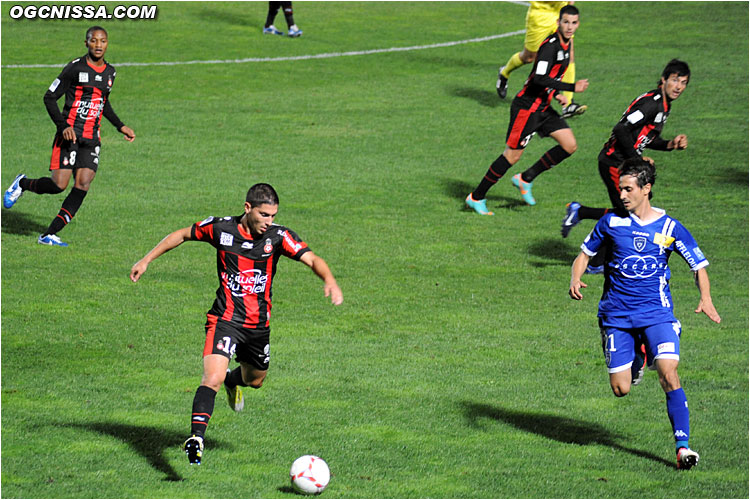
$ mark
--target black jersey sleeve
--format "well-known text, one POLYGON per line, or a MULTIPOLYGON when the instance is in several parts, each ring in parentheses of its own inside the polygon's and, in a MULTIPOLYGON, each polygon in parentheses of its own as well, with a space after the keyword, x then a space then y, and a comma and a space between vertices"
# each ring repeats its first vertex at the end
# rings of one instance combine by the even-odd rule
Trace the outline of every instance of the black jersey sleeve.
POLYGON ((65 94, 72 84, 73 80, 73 66, 77 60, 67 64, 58 77, 52 83, 44 95, 44 103, 49 115, 56 126, 59 133, 69 126, 57 103, 58 100, 65 94))
POLYGON ((567 83, 556 80, 548 75, 555 64, 557 53, 555 49, 555 44, 551 43, 544 43, 540 48, 536 58, 534 73, 532 80, 535 85, 542 86, 560 91, 575 91, 575 85, 572 83, 567 83))
POLYGON ((627 158, 635 158, 639 156, 635 149, 635 145, 630 128, 621 121, 617 123, 613 129, 613 134, 616 139, 618 146, 617 150, 627 158))
POLYGON ((119 131, 125 125, 119 118, 113 109, 108 98, 107 99, 104 105, 103 114, 112 125, 119 131))

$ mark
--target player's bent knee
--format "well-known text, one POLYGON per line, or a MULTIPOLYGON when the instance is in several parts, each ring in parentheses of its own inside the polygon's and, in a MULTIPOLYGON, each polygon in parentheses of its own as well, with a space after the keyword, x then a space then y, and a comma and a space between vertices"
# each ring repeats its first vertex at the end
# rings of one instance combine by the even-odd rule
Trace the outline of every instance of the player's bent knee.
POLYGON ((577 150, 577 142, 573 141, 572 143, 569 143, 562 146, 565 151, 570 155, 574 154, 577 150))

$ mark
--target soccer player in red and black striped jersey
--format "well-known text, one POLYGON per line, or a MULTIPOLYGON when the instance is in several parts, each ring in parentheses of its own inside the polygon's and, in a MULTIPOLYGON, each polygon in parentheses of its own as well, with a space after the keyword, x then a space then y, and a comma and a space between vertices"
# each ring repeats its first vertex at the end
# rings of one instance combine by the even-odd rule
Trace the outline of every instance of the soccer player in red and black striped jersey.
POLYGON ((247 194, 243 216, 215 218, 211 217, 170 234, 131 268, 130 278, 134 282, 138 281, 153 260, 186 241, 204 241, 217 248, 217 266, 219 285, 213 305, 207 314, 206 337, 203 353, 203 378, 193 400, 191 424, 191 435, 183 445, 191 464, 201 464, 204 434, 213 411, 215 397, 223 382, 232 409, 239 412, 244 408, 244 400, 240 386, 260 388, 267 373, 270 357, 269 348, 272 283, 281 255, 300 261, 309 267, 324 283, 324 293, 335 306, 343 303, 343 295, 326 262, 312 252, 292 229, 272 223, 278 211, 279 199, 271 185, 261 183, 251 187, 247 194), (228 371, 229 361, 234 354, 240 366, 228 371))
POLYGON ((564 83, 562 79, 568 66, 573 45, 573 35, 579 26, 579 10, 574 6, 568 5, 560 9, 557 31, 545 39, 540 46, 531 72, 524 86, 511 103, 511 115, 506 136, 506 147, 503 153, 492 163, 484 177, 474 191, 468 195, 465 201, 467 205, 481 215, 494 215, 486 207, 486 193, 506 172, 513 165, 519 161, 526 146, 534 134, 552 137, 559 144, 548 151, 533 165, 522 173, 513 176, 512 182, 520 191, 525 202, 532 206, 536 203, 531 193, 533 180, 540 174, 558 164, 574 153, 577 148, 576 139, 567 123, 550 105, 554 98, 564 107, 568 104, 562 91, 583 92, 588 88, 588 79, 580 80, 575 83, 564 83))
POLYGON ((47 229, 38 239, 39 244, 68 247, 57 235, 73 218, 83 202, 98 169, 100 148, 100 125, 103 114, 130 143, 135 139, 135 133, 121 121, 112 108, 109 98, 116 74, 114 67, 103 59, 108 46, 107 31, 97 25, 86 30, 85 44, 88 50, 87 54, 67 64, 61 73, 52 83, 44 96, 45 106, 57 129, 53 144, 52 156, 49 169, 51 176, 30 180, 23 174, 19 174, 5 193, 3 201, 5 208, 11 208, 26 190, 39 194, 59 194, 67 188, 70 178, 74 176, 74 186, 64 201, 58 214, 47 229), (59 109, 57 102, 64 94, 65 100, 63 111, 59 109))
MULTIPOLYGON (((668 63, 663 71, 657 88, 642 94, 633 100, 613 129, 610 137, 601 150, 598 159, 599 174, 607 188, 613 208, 595 208, 584 206, 574 201, 568 204, 561 228, 562 237, 566 237, 574 226, 583 219, 598 220, 611 210, 626 218, 628 213, 621 200, 620 196, 618 167, 627 159, 641 157, 653 165, 653 159, 643 156, 644 148, 669 151, 686 149, 688 142, 686 134, 678 134, 672 139, 667 140, 661 137, 661 132, 670 113, 672 102, 684 92, 690 79, 690 70, 688 64, 678 59, 673 59, 668 63)), ((592 267, 598 267, 599 261, 596 257, 592 260, 592 267)))

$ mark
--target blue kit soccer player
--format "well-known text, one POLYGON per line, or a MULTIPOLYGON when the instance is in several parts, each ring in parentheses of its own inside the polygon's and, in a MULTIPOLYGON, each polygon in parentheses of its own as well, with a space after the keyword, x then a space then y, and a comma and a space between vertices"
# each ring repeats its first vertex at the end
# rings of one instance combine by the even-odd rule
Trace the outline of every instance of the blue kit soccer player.
POLYGON ((641 158, 633 158, 626 161, 619 167, 621 199, 629 214, 626 218, 610 212, 600 219, 581 247, 582 251, 575 260, 572 267, 569 294, 575 300, 583 299, 581 289, 588 287, 581 280, 590 258, 600 251, 605 252, 605 280, 598 312, 603 348, 613 393, 618 397, 628 395, 633 381, 632 366, 643 362, 636 357, 636 345, 643 341, 647 348, 650 368, 657 371, 660 383, 666 395, 667 411, 675 436, 678 468, 689 469, 698 462, 699 455, 689 448, 689 412, 685 394, 681 386, 677 371, 679 361, 681 324, 674 316, 669 283, 671 273, 668 263, 669 256, 676 250, 694 272, 701 299, 695 312, 705 314, 717 324, 722 321, 712 302, 706 268, 708 262, 690 233, 681 223, 650 204, 651 190, 655 180, 654 165, 641 158))

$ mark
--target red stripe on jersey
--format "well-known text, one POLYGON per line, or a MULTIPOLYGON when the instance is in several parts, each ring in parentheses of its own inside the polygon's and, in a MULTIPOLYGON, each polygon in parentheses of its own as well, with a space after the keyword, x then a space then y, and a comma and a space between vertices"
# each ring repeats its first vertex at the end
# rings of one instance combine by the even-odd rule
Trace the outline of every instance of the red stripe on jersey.
POLYGON ((272 306, 271 297, 271 281, 273 273, 273 258, 267 259, 266 274, 268 277, 267 285, 264 293, 264 297, 267 309, 266 310, 266 322, 265 326, 268 327, 270 324, 270 319, 272 306))
POLYGON ((68 125, 72 127, 74 126, 79 107, 80 107, 80 102, 83 95, 83 87, 78 86, 76 90, 72 105, 68 115, 67 120, 68 125))
POLYGON ((619 168, 615 166, 610 166, 609 169, 610 176, 618 192, 620 192, 619 181, 620 176, 619 172, 619 168))
MULTIPOLYGON (((228 287, 226 283, 222 283, 222 287, 224 294, 225 310, 222 315, 222 319, 226 321, 231 321, 234 311, 235 306, 231 291, 228 287)), ((226 258, 226 252, 219 250, 218 253, 218 257, 221 262, 221 268, 226 271, 227 267, 226 258)))
POLYGON ((649 133, 655 128, 655 124, 650 124, 643 127, 639 133, 636 141, 633 148, 637 151, 639 149, 639 145, 646 139, 649 133))
POLYGON ((213 345, 218 317, 213 315, 207 315, 206 332, 206 338, 204 346, 203 355, 204 357, 211 354, 213 350, 213 345))
POLYGON ((90 99, 92 105, 89 109, 85 118, 83 130, 83 137, 89 139, 93 139, 95 127, 99 124, 101 115, 102 107, 104 103, 101 90, 95 87, 92 87, 92 93, 90 99), (99 107, 94 107, 95 103, 99 103, 99 107))
MULTIPOLYGON (((245 310, 244 327, 253 327, 257 325, 260 320, 260 306, 257 294, 252 290, 257 286, 257 282, 253 282, 250 286, 250 290, 248 291, 243 290, 244 295, 242 298, 245 310)), ((238 270, 242 273, 243 271, 253 269, 255 262, 251 259, 246 258, 241 256, 237 256, 238 270)), ((266 282, 266 289, 270 289, 270 282, 266 282)))

